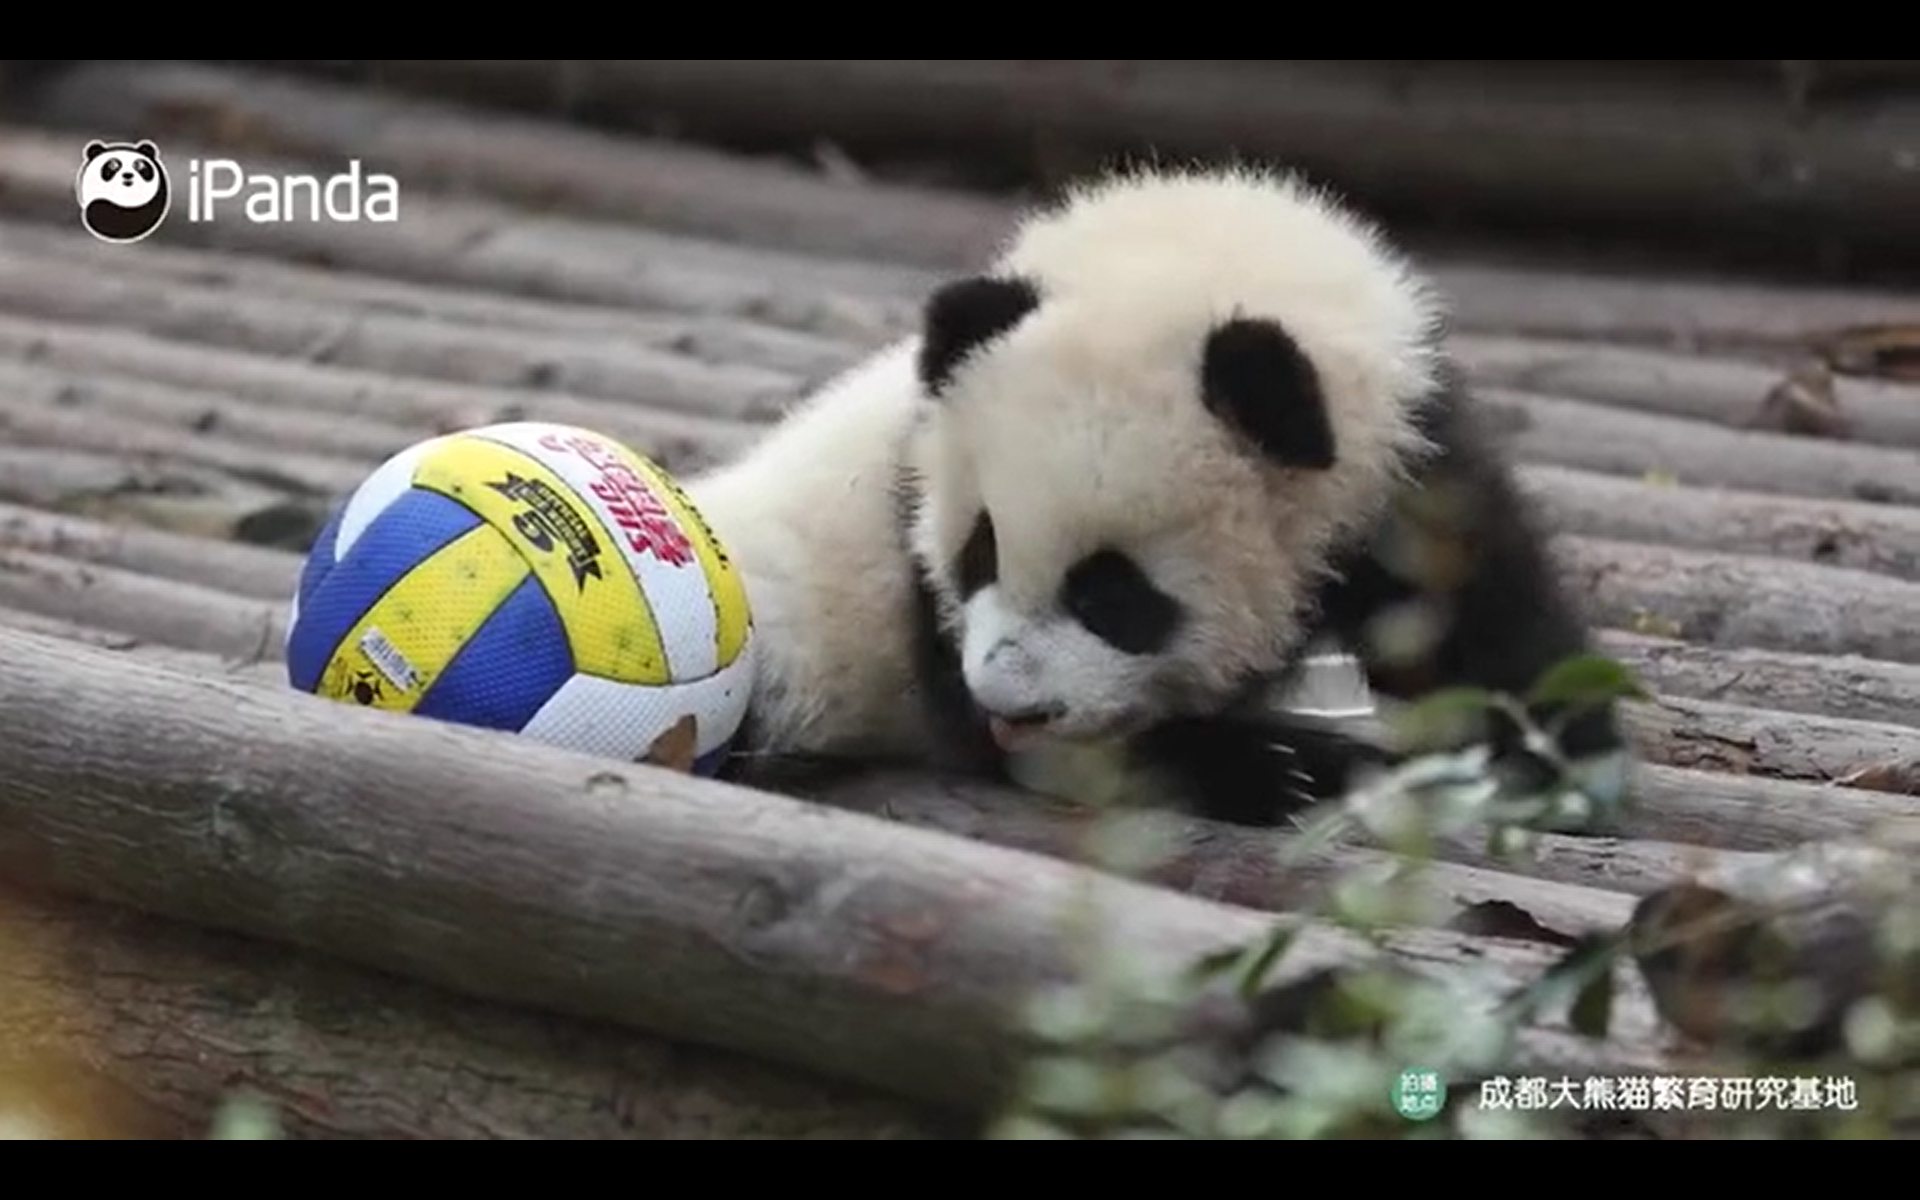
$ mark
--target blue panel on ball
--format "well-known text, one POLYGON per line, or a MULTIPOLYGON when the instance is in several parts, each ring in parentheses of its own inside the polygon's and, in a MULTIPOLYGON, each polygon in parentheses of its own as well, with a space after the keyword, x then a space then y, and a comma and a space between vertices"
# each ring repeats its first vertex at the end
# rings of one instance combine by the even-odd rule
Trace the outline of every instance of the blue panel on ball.
POLYGON ((302 609, 311 601, 318 586, 335 565, 335 548, 347 505, 344 501, 334 508, 330 516, 317 534, 309 551, 298 581, 297 594, 302 609))
POLYGON ((696 759, 692 766, 692 771, 695 775, 708 778, 715 777, 726 761, 730 748, 729 744, 722 746, 696 759))
POLYGON ((567 636, 538 577, 530 575, 485 622, 426 691, 414 711, 417 715, 486 728, 513 731, 521 730, 539 710, 575 673, 567 636))
MULTIPOLYGON (((461 503, 432 491, 409 490, 379 513, 351 547, 309 591, 304 584, 298 621, 288 641, 287 660, 290 683, 300 691, 313 692, 340 642, 374 603, 420 562, 482 522, 478 515, 461 503)), ((335 539, 327 537, 328 557, 335 539)))

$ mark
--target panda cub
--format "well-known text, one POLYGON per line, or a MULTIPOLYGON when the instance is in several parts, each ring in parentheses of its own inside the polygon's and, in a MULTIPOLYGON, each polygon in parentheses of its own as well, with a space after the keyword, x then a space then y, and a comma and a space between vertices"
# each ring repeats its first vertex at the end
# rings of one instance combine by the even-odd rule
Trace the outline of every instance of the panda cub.
MULTIPOLYGON (((1374 690, 1403 699, 1452 683, 1523 692, 1544 669, 1589 645, 1504 464, 1481 434, 1443 351, 1443 311, 1433 291, 1369 225, 1291 177, 1237 169, 1110 175, 1027 217, 991 270, 941 286, 927 302, 920 332, 825 386, 741 459, 687 485, 744 570, 764 653, 743 753, 921 761, 1002 774, 1065 799, 1170 802, 1218 819, 1265 824, 1349 786, 1355 766, 1383 758, 1370 743, 1260 701, 1316 664, 1311 648, 1333 639, 1359 659, 1374 690)), ((1564 737, 1576 755, 1619 749, 1613 713, 1602 708, 1568 724, 1564 737)))

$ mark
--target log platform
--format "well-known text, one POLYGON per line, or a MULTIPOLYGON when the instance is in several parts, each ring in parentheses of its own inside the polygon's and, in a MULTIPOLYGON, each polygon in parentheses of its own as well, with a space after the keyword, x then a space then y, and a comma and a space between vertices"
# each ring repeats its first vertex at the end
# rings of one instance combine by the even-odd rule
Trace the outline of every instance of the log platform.
MULTIPOLYGON (((329 506, 384 456, 432 433, 516 416, 591 424, 684 473, 736 450, 806 389, 905 329, 930 283, 976 259, 1008 225, 1007 200, 588 130, 528 111, 479 113, 305 76, 214 65, 80 62, 45 66, 0 109, 0 1120, 22 1078, 68 1078, 47 1127, 82 1133, 194 1133, 235 1087, 273 1098, 290 1132, 309 1137, 962 1137, 1005 1079, 1004 998, 1058 976, 1067 948, 1043 918, 1085 873, 1086 820, 992 789, 887 773, 793 799, 587 763, 508 738, 434 729, 292 696, 276 665, 299 555, 329 506), (350 156, 401 180, 396 224, 189 222, 183 197, 156 236, 133 248, 94 241, 76 221, 73 177, 90 136, 150 136, 171 162, 234 157, 255 170, 339 171, 350 156)), ((1491 859, 1477 840, 1443 846, 1408 956, 1522 973, 1576 938, 1620 929, 1650 896, 1775 870, 1812 846, 1891 845, 1920 817, 1920 384, 1827 353, 1839 334, 1920 320, 1920 293, 1526 266, 1444 252, 1428 258, 1455 306, 1462 361, 1506 426, 1574 584, 1614 652, 1658 694, 1630 717, 1648 769, 1622 837, 1550 837, 1525 872, 1491 859)), ((1182 822, 1179 854, 1114 892, 1132 939, 1153 955, 1214 949, 1383 853, 1342 843, 1282 872, 1265 835, 1182 822)), ((1547 1074, 1665 1070, 1690 1060, 1660 979, 1626 981, 1614 1041, 1592 1048, 1545 1031, 1526 1050, 1547 1074)), ((1340 960, 1331 932, 1309 957, 1340 960)))

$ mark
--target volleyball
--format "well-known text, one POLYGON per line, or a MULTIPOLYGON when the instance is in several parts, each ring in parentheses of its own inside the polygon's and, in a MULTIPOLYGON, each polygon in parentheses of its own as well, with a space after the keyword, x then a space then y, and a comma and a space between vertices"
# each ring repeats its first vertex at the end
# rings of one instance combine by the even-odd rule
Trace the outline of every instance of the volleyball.
POLYGON ((383 463, 335 510, 308 553, 290 609, 285 652, 292 687, 338 701, 524 735, 582 753, 714 775, 744 719, 752 683, 752 628, 744 584, 721 544, 687 496, 659 466, 609 438, 574 426, 517 421, 466 430, 414 444, 383 463))

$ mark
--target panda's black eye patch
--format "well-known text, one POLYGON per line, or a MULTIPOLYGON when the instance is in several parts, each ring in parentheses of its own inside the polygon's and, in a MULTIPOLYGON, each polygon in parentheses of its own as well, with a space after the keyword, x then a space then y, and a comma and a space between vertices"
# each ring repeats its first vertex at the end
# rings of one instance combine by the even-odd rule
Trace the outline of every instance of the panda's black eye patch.
POLYGON ((1109 548, 1091 554, 1070 568, 1063 581, 1060 600, 1062 607, 1089 631, 1121 652, 1134 655, 1150 655, 1164 650, 1178 628, 1183 613, 1178 602, 1155 586, 1132 558, 1109 548))
POLYGON ((154 178, 155 170, 151 163, 143 159, 136 161, 135 169, 142 179, 149 182, 154 178))
POLYGON ((997 545, 994 527, 990 514, 984 508, 977 516, 969 535, 960 552, 955 568, 958 586, 963 598, 971 598, 976 592, 998 580, 997 545))
POLYGON ((102 179, 109 179, 118 174, 122 169, 122 162, 117 158, 108 158, 101 168, 102 179))

